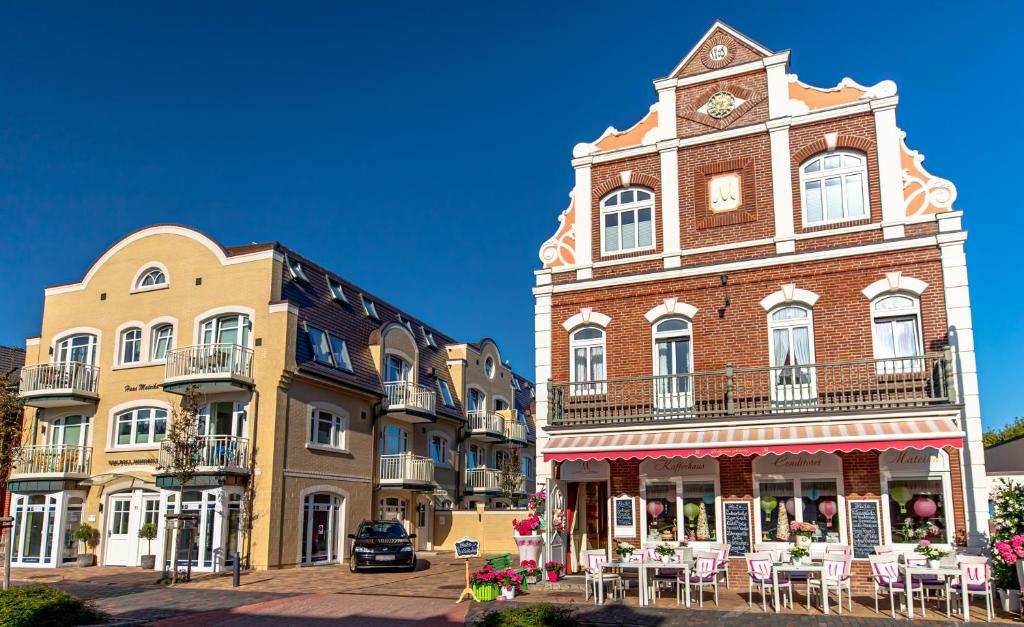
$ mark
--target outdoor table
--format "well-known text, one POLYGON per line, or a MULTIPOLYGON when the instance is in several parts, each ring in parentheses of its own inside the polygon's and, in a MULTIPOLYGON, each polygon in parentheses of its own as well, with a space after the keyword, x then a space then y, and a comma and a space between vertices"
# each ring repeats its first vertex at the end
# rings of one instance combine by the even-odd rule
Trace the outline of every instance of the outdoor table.
POLYGON ((822 587, 823 613, 827 615, 829 612, 829 596, 825 588, 824 575, 824 566, 822 563, 814 564, 805 564, 797 565, 790 563, 775 563, 773 567, 772 577, 773 581, 773 600, 776 613, 780 612, 780 598, 778 582, 778 576, 779 572, 794 572, 817 573, 821 581, 822 587))
POLYGON ((665 563, 659 560, 631 561, 623 561, 617 560, 602 563, 598 565, 598 593, 597 604, 604 604, 604 586, 603 571, 610 568, 629 569, 636 569, 638 573, 639 587, 639 606, 645 606, 649 605, 647 570, 660 568, 684 571, 686 582, 686 602, 689 607, 689 578, 690 562, 673 562, 665 563))
MULTIPOLYGON (((905 598, 907 603, 907 613, 908 619, 913 619, 914 613, 911 590, 912 580, 912 575, 936 575, 945 578, 962 576, 961 570, 957 567, 946 567, 932 568, 925 565, 909 565, 901 563, 898 567, 904 571, 906 590, 905 598)), ((967 584, 965 577, 961 582, 962 589, 963 605, 962 609, 964 622, 969 622, 969 604, 966 596, 967 584)))

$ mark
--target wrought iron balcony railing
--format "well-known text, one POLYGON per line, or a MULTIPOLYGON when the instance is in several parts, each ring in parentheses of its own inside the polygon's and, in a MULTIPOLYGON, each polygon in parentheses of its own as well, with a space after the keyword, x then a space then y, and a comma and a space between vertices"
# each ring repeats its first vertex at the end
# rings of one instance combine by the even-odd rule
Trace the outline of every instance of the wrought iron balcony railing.
POLYGON ((96 395, 98 390, 99 367, 83 363, 73 362, 61 362, 63 363, 40 364, 26 367, 21 370, 20 395, 24 397, 29 397, 35 395, 65 392, 92 395, 96 395))
POLYGON ((92 447, 61 445, 34 445, 22 447, 11 472, 12 477, 34 475, 79 475, 86 476, 90 474, 92 447))
MULTIPOLYGON (((248 440, 245 438, 227 435, 209 435, 199 437, 198 445, 192 453, 197 469, 225 469, 248 470, 248 440)), ((174 460, 175 450, 171 448, 168 442, 164 441, 161 445, 158 456, 158 464, 161 468, 168 469, 175 466, 174 460)), ((183 451, 179 454, 187 454, 183 451)))
POLYGON ((954 402, 952 357, 948 349, 946 353, 886 359, 857 360, 790 366, 735 368, 728 366, 723 370, 670 375, 550 384, 548 419, 551 426, 639 423, 664 420, 729 417, 748 417, 798 413, 868 411, 922 407, 954 402))
POLYGON ((435 394, 431 389, 424 386, 405 381, 385 382, 384 387, 387 398, 389 410, 397 411, 405 409, 431 414, 435 414, 435 394))

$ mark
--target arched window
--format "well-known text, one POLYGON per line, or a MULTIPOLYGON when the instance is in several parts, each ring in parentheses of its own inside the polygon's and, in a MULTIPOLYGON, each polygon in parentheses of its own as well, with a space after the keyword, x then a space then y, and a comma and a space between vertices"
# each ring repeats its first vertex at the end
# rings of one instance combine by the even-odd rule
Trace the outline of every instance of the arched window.
POLYGON ((173 346, 173 325, 169 324, 162 324, 154 327, 151 332, 152 339, 151 356, 151 361, 161 361, 166 359, 166 354, 173 346))
POLYGON ((499 398, 495 398, 493 402, 494 402, 494 408, 495 412, 500 411, 508 410, 510 407, 508 402, 503 399, 499 398))
POLYGON ((118 414, 116 418, 114 447, 119 447, 149 445, 155 444, 165 439, 167 424, 167 410, 154 407, 139 407, 118 414))
MULTIPOLYGON (((900 294, 890 294, 878 298, 872 302, 874 358, 886 360, 921 355, 923 352, 920 327, 920 309, 918 300, 909 296, 900 294)), ((894 366, 900 366, 901 362, 888 362, 894 366)), ((912 362, 905 362, 904 366, 910 366, 912 362)))
POLYGON ((492 357, 488 356, 485 360, 484 369, 486 375, 489 379, 493 379, 495 374, 495 362, 492 357))
POLYGON ((627 188, 613 192, 601 199, 601 237, 603 253, 609 254, 654 248, 654 194, 650 190, 639 188, 627 188))
POLYGON ((137 282, 136 289, 142 289, 166 286, 167 282, 166 273, 161 269, 156 267, 152 267, 143 272, 137 282))
POLYGON ((808 308, 797 305, 786 305, 772 310, 769 315, 769 329, 770 339, 769 348, 775 386, 808 386, 811 382, 811 370, 805 366, 814 362, 813 331, 811 312, 808 308))
POLYGON ((655 323, 653 328, 654 350, 654 368, 657 379, 658 404, 660 408, 675 408, 689 406, 689 393, 691 388, 690 375, 692 367, 691 325, 687 319, 674 317, 661 319, 655 323))
POLYGON ((142 330, 137 327, 131 327, 121 331, 119 342, 119 349, 120 365, 138 364, 142 358, 141 352, 142 346, 142 330))
POLYGON ((804 225, 815 225, 867 217, 869 213, 868 198, 866 156, 862 153, 850 151, 835 151, 814 156, 800 167, 801 188, 803 196, 803 207, 804 225))
POLYGON ((202 323, 200 336, 201 344, 206 345, 221 344, 248 347, 252 328, 251 318, 244 314, 229 314, 207 319, 202 323))
POLYGON ((347 418, 339 412, 318 408, 312 408, 310 415, 309 443, 315 446, 343 450, 347 450, 347 418))
POLYGON ((586 382, 587 385, 572 386, 572 394, 587 394, 598 393, 603 389, 603 385, 594 382, 603 381, 606 377, 605 344, 605 331, 597 326, 587 326, 574 331, 571 335, 570 345, 571 359, 571 382, 586 382))
POLYGON ((63 364, 72 363, 91 365, 95 364, 96 351, 97 345, 96 336, 91 334, 78 334, 63 338, 62 340, 58 342, 55 363, 63 364))
POLYGON ((47 442, 52 446, 82 447, 88 445, 90 418, 79 415, 60 417, 52 423, 47 442))

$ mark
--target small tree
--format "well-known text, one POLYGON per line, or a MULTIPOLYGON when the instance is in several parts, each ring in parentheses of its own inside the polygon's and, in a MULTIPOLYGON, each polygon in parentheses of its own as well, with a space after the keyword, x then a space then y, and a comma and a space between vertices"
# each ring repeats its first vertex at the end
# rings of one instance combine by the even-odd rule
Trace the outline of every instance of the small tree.
MULTIPOLYGON (((5 375, 0 377, 0 479, 6 484, 14 465, 18 462, 21 455, 22 404, 17 394, 16 385, 5 375)), ((9 587, 9 580, 8 555, 10 551, 11 534, 9 529, 5 529, 1 532, 5 534, 4 543, 5 552, 4 559, 2 588, 6 591, 9 587)))
POLYGON ((521 472, 519 452, 517 448, 512 448, 503 465, 500 469, 500 485, 502 496, 506 498, 512 499, 516 493, 522 491, 524 479, 521 472))
POLYGON ((83 547, 86 551, 89 547, 95 546, 98 536, 97 530, 87 523, 82 523, 77 527, 73 533, 73 538, 80 543, 80 551, 83 547))
MULTIPOLYGON (((178 492, 176 512, 180 516, 183 512, 183 497, 184 487, 192 481, 200 461, 202 444, 199 434, 199 409, 203 401, 197 386, 187 388, 179 406, 172 409, 170 419, 165 438, 161 445, 162 450, 161 461, 162 465, 178 482, 178 492)), ((177 559, 181 535, 176 528, 172 545, 172 584, 177 582, 177 559)), ((191 574, 191 558, 187 566, 189 579, 191 574)))
POLYGON ((156 538, 158 531, 157 526, 151 522, 147 522, 141 526, 138 532, 139 538, 147 541, 147 554, 152 554, 151 545, 152 540, 156 538))

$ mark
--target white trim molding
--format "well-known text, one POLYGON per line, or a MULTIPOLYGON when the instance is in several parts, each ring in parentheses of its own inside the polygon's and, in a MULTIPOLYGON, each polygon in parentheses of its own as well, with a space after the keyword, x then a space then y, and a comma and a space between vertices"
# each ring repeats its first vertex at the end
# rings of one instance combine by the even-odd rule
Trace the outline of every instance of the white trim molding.
POLYGON ((663 303, 654 307, 644 314, 648 322, 653 323, 660 318, 670 314, 679 315, 692 320, 698 311, 698 307, 682 302, 675 298, 666 298, 663 303))
POLYGON ((170 287, 170 274, 166 266, 162 263, 158 261, 151 261, 142 265, 139 270, 135 273, 130 286, 130 293, 136 293, 166 289, 170 287), (150 286, 140 286, 139 282, 144 274, 153 269, 159 269, 164 275, 164 282, 150 286))
POLYGON ((605 328, 611 323, 611 317, 596 311, 589 307, 581 308, 580 312, 574 315, 562 323, 563 328, 567 331, 571 331, 577 327, 587 324, 594 325, 605 328))
POLYGON ((872 300, 884 293, 891 292, 905 292, 920 296, 927 287, 927 283, 921 280, 907 276, 903 276, 902 272, 897 271, 886 273, 886 277, 878 280, 872 283, 862 290, 862 293, 867 299, 872 300))
POLYGON ((760 301, 760 305, 767 311, 770 311, 781 304, 794 302, 801 303, 813 308, 819 297, 816 293, 800 288, 796 288, 795 284, 783 284, 778 291, 770 294, 760 301))

